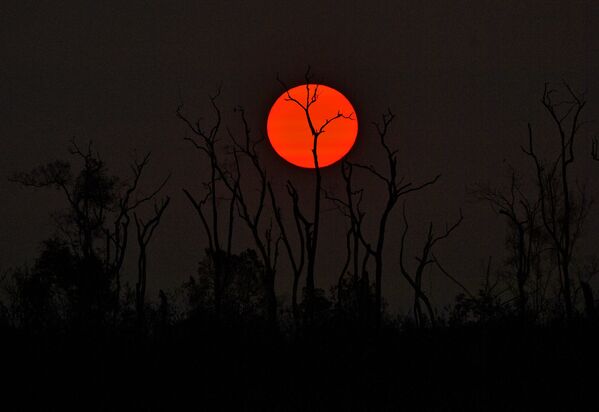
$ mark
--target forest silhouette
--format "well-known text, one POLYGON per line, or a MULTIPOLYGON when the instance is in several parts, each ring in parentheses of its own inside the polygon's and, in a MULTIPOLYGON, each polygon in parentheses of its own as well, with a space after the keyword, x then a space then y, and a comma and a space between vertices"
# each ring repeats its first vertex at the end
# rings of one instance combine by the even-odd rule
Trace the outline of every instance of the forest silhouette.
MULTIPOLYGON (((254 135, 242 107, 234 108, 240 123, 234 127, 224 123, 218 92, 209 98, 212 122, 207 124, 181 104, 175 114, 187 128, 186 143, 200 155, 208 173, 199 177, 202 191, 170 187, 168 172, 157 182, 147 182, 148 168, 160 169, 149 153, 131 162, 129 176, 114 176, 92 144, 68 143, 69 158, 13 173, 9 180, 24 187, 59 191, 64 207, 52 213, 56 234, 43 241, 33 264, 4 271, 1 278, 0 326, 6 376, 10 379, 3 402, 21 405, 16 410, 61 410, 68 407, 89 410, 181 410, 185 404, 197 410, 551 410, 570 410, 586 402, 589 411, 599 407, 596 373, 599 357, 598 321, 593 278, 599 271, 599 261, 578 254, 584 233, 597 231, 585 223, 592 207, 590 191, 579 182, 573 169, 582 152, 599 162, 597 141, 585 141, 581 133, 586 100, 567 84, 545 84, 540 101, 553 134, 537 134, 531 124, 520 149, 528 168, 507 167, 507 179, 497 186, 471 181, 468 199, 491 206, 505 229, 505 260, 495 264, 491 257, 475 289, 456 273, 450 273, 434 251, 439 244, 450 241, 465 219, 461 210, 447 211, 456 217, 442 226, 410 220, 407 212, 422 191, 437 190, 443 172, 418 181, 403 173, 393 131, 395 115, 389 109, 373 126, 384 163, 356 162, 350 154, 335 166, 344 185, 338 190, 329 190, 318 163, 318 141, 332 122, 353 121, 350 113, 335 112, 322 124, 312 124, 309 107, 318 102, 318 88, 309 70, 305 76, 306 96, 287 95, 287 101, 305 113, 312 140, 313 172, 310 192, 302 191, 289 179, 281 191, 274 187, 260 150, 265 138, 254 135), (156 296, 148 296, 148 258, 155 250, 169 246, 154 242, 172 197, 185 197, 191 218, 198 220, 207 246, 198 257, 197 271, 175 290, 159 290, 156 296), (318 260, 331 249, 320 237, 323 208, 332 208, 345 222, 346 232, 335 234, 345 253, 338 257, 340 269, 331 288, 321 287, 318 260), (411 294, 410 312, 399 316, 387 309, 383 278, 403 278, 411 294), (433 269, 460 290, 449 307, 436 307, 424 280, 433 269), (402 228, 397 245, 388 237, 391 220, 402 228), (249 232, 248 244, 236 244, 234 238, 241 229, 249 232), (426 235, 417 242, 410 236, 415 227, 426 235), (282 277, 289 303, 275 285, 282 277), (398 274, 386 269, 390 261, 399 262, 398 274), (377 207, 364 208, 365 198, 377 207), (384 196, 371 195, 376 186, 384 196)), ((290 88, 279 78, 283 91, 290 88)))

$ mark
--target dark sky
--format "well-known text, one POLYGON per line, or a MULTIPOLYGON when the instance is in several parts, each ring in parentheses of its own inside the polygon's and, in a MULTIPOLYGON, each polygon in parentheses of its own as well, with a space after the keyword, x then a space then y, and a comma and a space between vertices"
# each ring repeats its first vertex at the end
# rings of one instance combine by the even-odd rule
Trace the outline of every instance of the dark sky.
MULTIPOLYGON (((74 136, 82 143, 92 139, 114 172, 124 174, 133 154, 153 150, 148 186, 167 173, 173 173, 166 191, 174 198, 152 247, 149 288, 174 287, 194 271, 204 240, 197 218, 181 194, 181 187, 199 189, 201 158, 183 140, 187 132, 174 113, 181 100, 191 115, 210 119, 206 97, 222 83, 221 104, 230 124, 234 124, 231 109, 238 104, 245 106, 254 133, 264 132, 268 109, 281 92, 276 73, 290 84, 299 84, 309 63, 317 79, 342 91, 353 103, 361 123, 358 142, 349 156, 367 163, 381 164, 370 123, 389 107, 396 113, 392 143, 400 149, 401 171, 416 182, 441 172, 443 178, 436 186, 409 200, 408 207, 417 240, 429 219, 441 225, 456 218, 460 206, 466 219, 456 234, 438 253, 452 273, 472 285, 479 281, 482 262, 491 254, 500 259, 503 227, 487 206, 469 203, 464 188, 477 181, 501 181, 504 158, 519 166, 523 159, 518 145, 525 142, 527 121, 542 129, 549 121, 539 102, 544 82, 566 80, 578 90, 588 90, 585 120, 595 120, 599 111, 599 36, 596 32, 599 4, 595 1, 380 1, 304 1, 300 2, 260 1, 116 2, 3 1, 0 7, 0 94, 0 177, 67 155, 67 141, 74 136)), ((0 178, 0 269, 31 262, 41 240, 53 232, 48 213, 61 206, 59 195, 23 189, 0 178)), ((292 168, 266 149, 263 154, 269 172, 281 179, 289 177, 307 190, 312 182, 310 173, 292 168)), ((343 247, 330 238, 323 246, 319 286, 338 275, 343 247)), ((599 175, 599 166, 588 161, 591 135, 599 126, 590 122, 581 133, 578 171, 591 182, 599 175)), ((388 244, 386 288, 388 298, 394 301, 408 289, 397 275, 396 244, 388 244)), ((440 303, 454 292, 433 273, 433 298, 440 303)), ((338 168, 324 171, 325 187, 338 186, 338 168)), ((342 233, 344 222, 325 218, 326 233, 342 233)), ((290 279, 283 274, 280 280, 281 294, 289 294, 290 279)), ((596 227, 598 211, 593 211, 588 227, 596 227)), ((401 226, 392 224, 390 243, 401 226)))

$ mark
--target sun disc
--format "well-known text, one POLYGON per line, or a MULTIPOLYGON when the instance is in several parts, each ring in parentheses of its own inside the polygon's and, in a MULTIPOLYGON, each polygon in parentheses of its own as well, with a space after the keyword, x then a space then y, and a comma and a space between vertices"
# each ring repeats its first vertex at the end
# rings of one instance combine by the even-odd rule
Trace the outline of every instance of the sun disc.
POLYGON ((282 94, 275 102, 270 111, 267 122, 267 132, 271 145, 278 155, 287 161, 297 166, 305 168, 316 168, 312 151, 314 140, 304 109, 295 102, 290 100, 289 95, 306 107, 307 97, 311 98, 316 90, 316 100, 309 106, 309 116, 314 127, 317 131, 328 121, 317 141, 317 155, 319 168, 331 165, 343 158, 350 150, 355 142, 358 130, 358 124, 355 110, 347 98, 338 91, 330 87, 322 85, 309 85, 309 92, 305 84, 290 89, 282 94), (335 118, 339 113, 344 116, 335 118))

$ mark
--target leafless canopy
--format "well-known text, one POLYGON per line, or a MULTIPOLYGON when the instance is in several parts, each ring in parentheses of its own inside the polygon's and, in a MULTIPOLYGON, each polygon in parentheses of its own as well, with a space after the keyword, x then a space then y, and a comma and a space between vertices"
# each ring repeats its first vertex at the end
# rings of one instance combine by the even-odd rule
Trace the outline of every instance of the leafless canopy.
POLYGON ((575 143, 581 127, 580 115, 586 104, 584 95, 575 93, 565 81, 562 86, 565 97, 560 97, 559 91, 546 84, 542 95, 541 102, 556 128, 558 139, 557 149, 554 153, 553 157, 544 162, 536 152, 531 124, 528 125, 528 146, 521 149, 533 162, 536 173, 541 215, 544 228, 552 241, 560 271, 563 298, 568 319, 572 319, 573 311, 571 284, 571 264, 574 248, 582 230, 584 220, 588 211, 590 202, 585 189, 579 186, 577 194, 572 191, 572 178, 569 170, 575 159, 575 143))

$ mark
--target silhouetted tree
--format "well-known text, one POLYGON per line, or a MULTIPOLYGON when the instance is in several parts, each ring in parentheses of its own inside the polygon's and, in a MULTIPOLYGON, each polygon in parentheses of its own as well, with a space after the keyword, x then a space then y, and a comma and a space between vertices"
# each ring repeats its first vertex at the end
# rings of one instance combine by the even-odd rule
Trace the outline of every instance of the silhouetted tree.
MULTIPOLYGON (((387 141, 389 128, 395 116, 389 109, 382 117, 382 123, 373 123, 379 137, 380 145, 385 153, 386 163, 386 169, 383 173, 374 166, 351 162, 354 167, 364 170, 383 184, 386 194, 384 205, 379 208, 381 212, 378 218, 377 233, 373 241, 366 240, 361 229, 358 233, 360 239, 369 254, 374 258, 375 264, 375 313, 377 326, 381 324, 382 308, 382 292, 383 258, 386 231, 390 216, 399 199, 408 194, 422 189, 435 183, 440 177, 440 175, 415 187, 412 182, 406 182, 404 177, 398 175, 399 171, 397 155, 397 150, 390 147, 387 141)), ((358 201, 353 215, 358 217, 363 214, 358 201)), ((354 227, 360 229, 360 224, 354 227)))
POLYGON ((286 188, 292 200, 293 220, 297 235, 299 244, 296 250, 293 248, 288 231, 284 222, 281 210, 277 203, 275 195, 270 182, 267 183, 269 194, 271 201, 274 217, 279 229, 280 238, 283 243, 289 259, 293 273, 292 294, 292 313, 296 329, 296 331, 299 327, 300 317, 298 298, 299 281, 305 264, 305 235, 309 230, 309 224, 302 214, 299 205, 299 197, 293 185, 288 180, 286 188))
MULTIPOLYGON (((225 320, 230 324, 242 322, 250 323, 254 320, 258 320, 264 316, 265 299, 267 294, 259 277, 265 268, 255 251, 251 249, 247 249, 239 254, 233 254, 228 255, 226 264, 227 270, 224 275, 219 286, 222 287, 221 322, 225 320)), ((191 277, 183 285, 190 311, 189 317, 202 319, 216 309, 213 304, 216 291, 216 272, 215 261, 207 254, 200 264, 196 277, 191 277)))
POLYGON ((62 320, 62 303, 58 292, 53 284, 52 279, 41 274, 36 268, 32 269, 24 268, 14 269, 8 273, 9 277, 3 287, 8 296, 8 300, 6 308, 8 321, 12 326, 31 333, 44 333, 49 329, 56 328, 62 320))
MULTIPOLYGON (((309 67, 305 74, 305 78, 306 94, 305 98, 295 97, 291 95, 287 86, 283 81, 278 79, 287 95, 286 101, 296 104, 304 113, 306 117, 306 121, 310 131, 312 140, 312 155, 314 162, 315 181, 314 192, 314 202, 312 215, 312 219, 308 221, 304 218, 305 237, 307 262, 306 271, 306 302, 307 316, 310 323, 313 319, 314 311, 313 302, 315 298, 315 268, 317 248, 319 235, 322 188, 322 179, 317 150, 319 137, 324 133, 327 126, 338 119, 346 119, 353 120, 353 113, 348 114, 344 114, 340 111, 328 118, 320 125, 314 125, 310 112, 310 108, 318 99, 318 84, 313 84, 309 67)), ((293 192, 298 193, 293 188, 293 192)))
POLYGON ((165 292, 161 288, 159 291, 159 305, 158 309, 159 319, 159 332, 163 336, 171 322, 172 310, 171 305, 167 296, 165 292))
POLYGON ((344 216, 348 219, 350 224, 346 236, 346 247, 347 253, 345 262, 337 283, 337 303, 341 305, 345 299, 348 303, 355 302, 356 310, 361 322, 367 322, 370 316, 370 306, 371 301, 370 284, 367 267, 370 254, 364 247, 361 242, 362 225, 365 214, 360 207, 363 197, 363 189, 353 189, 353 178, 354 168, 353 164, 343 159, 340 169, 345 188, 345 195, 344 199, 326 193, 327 199, 333 201, 344 216), (346 274, 351 264, 352 269, 350 281, 346 279, 346 274))
MULTIPOLYGON (((235 194, 239 216, 245 222, 251 233, 256 247, 264 265, 264 271, 260 275, 267 298, 266 300, 268 320, 272 327, 276 329, 277 321, 277 300, 275 290, 275 279, 281 236, 276 236, 273 232, 272 219, 263 232, 262 227, 262 222, 265 210, 265 204, 268 188, 268 180, 266 171, 260 161, 256 147, 264 139, 253 141, 250 134, 250 130, 243 107, 237 107, 243 126, 243 141, 236 139, 229 129, 229 135, 233 145, 232 154, 234 162, 233 172, 227 174, 219 168, 223 180, 231 192, 235 194), (246 179, 242 179, 242 164, 243 158, 249 162, 257 177, 258 195, 257 203, 253 209, 250 204, 251 200, 245 192, 254 189, 243 183, 246 179)), ((275 197, 271 190, 270 196, 275 197)))
MULTIPOLYGON (((486 265, 484 282, 482 286, 476 293, 472 293, 460 283, 459 284, 465 293, 460 293, 456 296, 455 303, 450 312, 449 321, 449 326, 459 326, 478 323, 484 325, 502 321, 510 315, 509 307, 502 297, 505 290, 498 290, 500 283, 499 277, 493 276, 492 272, 491 257, 489 257, 486 265)), ((447 274, 443 268, 436 262, 440 270, 447 274)))
POLYGON ((116 216, 111 229, 110 225, 104 229, 106 240, 106 271, 115 279, 116 287, 116 304, 115 317, 119 312, 119 308, 121 297, 121 271, 124 261, 128 244, 128 230, 132 213, 145 203, 153 200, 164 187, 171 176, 169 175, 152 191, 146 195, 139 195, 138 188, 143 172, 149 163, 150 153, 147 153, 140 161, 134 160, 130 167, 133 176, 130 182, 126 184, 122 194, 117 198, 116 216))
POLYGON ((540 305, 539 299, 545 289, 542 272, 540 266, 541 255, 544 244, 539 219, 540 201, 535 195, 532 201, 524 190, 522 182, 515 170, 511 169, 510 184, 507 191, 478 184, 471 192, 476 198, 491 205, 494 211, 507 219, 508 229, 506 244, 509 252, 508 262, 507 260, 509 277, 516 280, 517 305, 520 318, 526 320, 529 309, 529 296, 528 285, 531 275, 536 275, 533 293, 535 312, 538 312, 540 305))
MULTIPOLYGON (((225 247, 221 243, 221 227, 222 223, 219 219, 219 209, 218 204, 220 189, 224 189, 217 184, 222 180, 223 173, 219 161, 219 154, 217 145, 222 119, 221 112, 216 102, 220 94, 220 88, 217 93, 209 98, 216 118, 210 130, 205 130, 197 120, 194 124, 183 113, 181 104, 177 109, 177 115, 189 128, 193 132, 194 137, 185 137, 186 141, 190 142, 195 148, 206 155, 210 166, 210 176, 207 182, 203 182, 206 193, 202 200, 198 200, 186 189, 182 190, 198 214, 208 240, 208 257, 214 260, 214 304, 216 320, 220 320, 223 295, 223 280, 226 270, 225 265, 231 252, 234 222, 234 213, 237 191, 233 191, 229 200, 228 221, 225 247)), ((228 190, 225 186, 224 190, 228 190)))
POLYGON ((573 305, 571 265, 575 246, 580 236, 590 203, 585 189, 578 187, 578 194, 571 189, 573 184, 570 169, 575 159, 575 153, 574 148, 581 124, 579 117, 586 103, 583 96, 578 95, 564 82, 567 97, 563 100, 555 101, 554 96, 559 92, 546 84, 540 101, 550 116, 557 131, 558 143, 557 149, 551 159, 544 161, 540 158, 534 147, 532 127, 528 125, 529 142, 527 147, 522 147, 523 152, 530 157, 535 167, 538 193, 542 222, 554 248, 560 275, 561 293, 564 300, 566 315, 569 320, 573 317, 575 309, 573 305))
POLYGON ((133 182, 121 184, 116 176, 110 175, 103 160, 92 149, 91 142, 85 152, 72 140, 68 152, 83 163, 80 171, 73 176, 71 162, 57 161, 38 167, 27 173, 21 172, 14 174, 11 180, 29 187, 57 189, 64 194, 68 208, 56 216, 59 240, 45 243, 45 249, 43 253, 43 276, 61 290, 68 300, 75 321, 81 325, 85 324, 98 325, 105 321, 109 313, 117 314, 120 300, 120 271, 123 264, 128 238, 127 230, 130 213, 143 203, 153 198, 166 181, 155 191, 146 196, 140 196, 137 192, 139 180, 148 160, 147 155, 141 163, 135 163, 133 167, 133 182))
POLYGON ((84 319, 100 323, 108 308, 109 302, 111 280, 103 275, 103 260, 101 254, 101 248, 98 244, 101 239, 108 214, 114 205, 116 197, 115 186, 117 181, 116 177, 108 175, 104 162, 96 155, 92 153, 91 144, 85 153, 72 141, 69 151, 84 162, 80 172, 74 177, 71 172, 71 164, 67 162, 57 161, 39 167, 28 173, 18 173, 13 176, 12 180, 31 187, 49 187, 62 190, 70 207, 58 217, 59 229, 69 242, 69 246, 76 257, 77 274, 73 280, 73 288, 69 287, 71 301, 80 322, 84 319))
POLYGON ((588 319, 595 321, 597 319, 596 304, 592 287, 591 286, 591 279, 599 273, 599 262, 596 256, 590 260, 590 262, 582 266, 579 271, 578 275, 581 291, 582 289, 583 300, 585 307, 585 313, 588 319))
POLYGON ((425 268, 436 261, 433 255, 433 248, 438 242, 448 238, 453 231, 459 226, 463 219, 461 212, 458 220, 451 226, 446 226, 444 232, 438 235, 434 234, 432 221, 429 224, 427 234, 420 255, 414 256, 417 263, 416 268, 412 273, 408 270, 404 259, 406 244, 406 238, 409 226, 404 203, 403 212, 404 230, 401 238, 399 258, 401 272, 403 276, 414 290, 414 313, 417 326, 421 326, 425 323, 420 303, 424 304, 428 313, 429 322, 435 327, 435 312, 429 299, 422 287, 422 281, 425 268))
POLYGON ((134 219, 136 224, 137 240, 139 248, 138 263, 138 277, 136 285, 136 309, 139 323, 142 324, 144 318, 145 300, 147 277, 147 249, 155 230, 158 226, 164 212, 168 206, 171 198, 167 196, 159 205, 157 204, 154 205, 154 216, 145 221, 138 217, 137 213, 134 213, 134 219))
MULTIPOLYGON (((277 324, 277 300, 275 290, 275 279, 279 250, 280 237, 274 233, 272 223, 264 226, 264 219, 268 186, 267 174, 255 149, 261 140, 252 140, 251 131, 242 106, 235 109, 239 113, 243 129, 242 138, 235 137, 231 129, 227 128, 230 144, 229 153, 222 153, 222 148, 217 147, 218 136, 221 120, 220 111, 216 103, 217 95, 210 99, 217 116, 217 122, 210 132, 204 132, 197 123, 193 124, 184 116, 179 107, 178 114, 200 140, 188 139, 209 157, 211 169, 211 178, 208 184, 209 192, 204 202, 209 198, 211 202, 212 227, 208 226, 204 215, 202 202, 197 203, 185 189, 184 192, 194 205, 203 221, 205 230, 209 235, 209 248, 213 256, 224 255, 215 264, 215 277, 217 290, 220 289, 224 272, 230 269, 225 264, 231 255, 231 240, 233 232, 234 210, 237 210, 239 216, 249 229, 255 245, 264 265, 260 277, 266 296, 267 316, 270 324, 274 330, 277 324), (223 189, 230 195, 227 251, 223 254, 218 237, 219 227, 217 206, 215 201, 217 181, 221 183, 223 189), (247 163, 255 175, 258 189, 257 201, 248 197, 247 192, 253 192, 256 185, 248 183, 250 179, 242 177, 248 172, 247 163), (232 164, 227 168, 227 162, 232 164)), ((221 291, 214 295, 218 307, 223 297, 221 291)))

